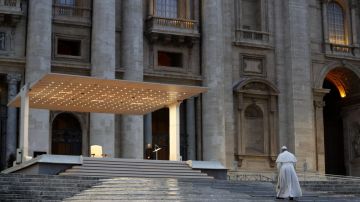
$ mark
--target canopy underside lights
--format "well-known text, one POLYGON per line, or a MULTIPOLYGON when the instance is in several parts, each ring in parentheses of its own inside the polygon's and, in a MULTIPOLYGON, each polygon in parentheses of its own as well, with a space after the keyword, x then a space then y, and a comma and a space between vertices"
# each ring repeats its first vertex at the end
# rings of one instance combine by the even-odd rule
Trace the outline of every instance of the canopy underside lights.
MULTIPOLYGON (((104 113, 127 114, 142 115, 170 105, 206 91, 207 89, 203 87, 165 84, 120 80, 102 79, 91 77, 51 73, 45 76, 30 86, 28 90, 29 102, 30 108, 34 108, 65 111, 90 112, 104 113)), ((20 94, 8 104, 9 106, 20 107, 20 94)))

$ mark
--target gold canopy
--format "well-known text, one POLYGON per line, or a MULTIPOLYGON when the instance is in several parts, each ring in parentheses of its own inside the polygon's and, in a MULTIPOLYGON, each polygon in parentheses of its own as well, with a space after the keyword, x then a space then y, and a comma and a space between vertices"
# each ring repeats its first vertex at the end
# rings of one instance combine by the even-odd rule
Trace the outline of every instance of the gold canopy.
MULTIPOLYGON (((101 79, 93 77, 82 76, 52 73, 49 73, 34 83, 28 89, 29 107, 32 108, 66 111, 87 112, 106 113, 125 114, 142 115, 156 110, 182 101, 195 95, 206 92, 206 88, 204 87, 178 85, 130 81, 126 80, 106 79, 101 79)), ((20 107, 21 101, 20 92, 13 100, 9 102, 8 106, 16 107, 20 107)))

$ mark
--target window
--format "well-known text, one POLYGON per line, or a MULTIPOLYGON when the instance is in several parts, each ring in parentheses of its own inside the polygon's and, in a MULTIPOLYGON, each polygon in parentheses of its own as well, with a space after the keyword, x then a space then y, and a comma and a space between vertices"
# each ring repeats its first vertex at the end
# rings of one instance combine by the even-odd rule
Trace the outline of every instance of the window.
POLYGON ((348 44, 346 35, 345 34, 344 12, 341 6, 337 3, 329 3, 327 6, 327 17, 328 25, 329 39, 330 43, 337 44, 346 45, 348 44))
POLYGON ((59 39, 57 41, 57 54, 59 55, 76 56, 81 56, 81 42, 82 41, 78 40, 59 39))
POLYGON ((0 50, 6 50, 6 44, 5 46, 6 42, 6 33, 4 32, 0 32, 0 50))
POLYGON ((193 19, 193 0, 189 1, 185 0, 155 0, 155 15, 159 17, 170 18, 178 18, 189 19, 193 19))
POLYGON ((183 67, 183 61, 182 63, 183 56, 182 58, 182 53, 175 53, 162 51, 158 51, 158 59, 157 57, 158 62, 158 66, 174 67, 181 68, 183 67))
POLYGON ((241 4, 242 14, 241 18, 242 20, 242 28, 244 29, 251 30, 255 30, 260 31, 261 29, 261 15, 262 17, 261 8, 261 1, 259 0, 242 0, 242 6, 241 4))
POLYGON ((56 3, 62 5, 71 6, 75 6, 75 0, 56 0, 56 3))

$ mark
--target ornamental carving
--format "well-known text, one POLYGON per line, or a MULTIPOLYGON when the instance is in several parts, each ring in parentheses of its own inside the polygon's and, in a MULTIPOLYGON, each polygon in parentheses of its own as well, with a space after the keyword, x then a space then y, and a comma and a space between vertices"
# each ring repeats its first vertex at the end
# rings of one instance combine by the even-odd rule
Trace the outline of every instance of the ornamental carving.
POLYGON ((268 87, 264 84, 259 82, 253 82, 251 83, 250 83, 244 86, 243 89, 248 90, 257 90, 264 91, 268 91, 268 87))

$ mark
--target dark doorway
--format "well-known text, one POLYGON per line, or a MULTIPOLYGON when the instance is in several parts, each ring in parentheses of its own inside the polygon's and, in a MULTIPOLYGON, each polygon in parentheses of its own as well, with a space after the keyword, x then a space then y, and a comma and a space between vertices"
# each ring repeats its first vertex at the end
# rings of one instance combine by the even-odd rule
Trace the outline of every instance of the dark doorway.
MULTIPOLYGON (((162 149, 158 151, 158 160, 169 160, 169 109, 167 108, 162 108, 152 113, 152 135, 153 149, 156 145, 162 149)), ((157 159, 154 153, 153 155, 153 159, 157 159)))
POLYGON ((81 127, 79 122, 75 116, 69 113, 62 113, 57 116, 53 122, 52 127, 52 154, 67 155, 82 155, 82 134, 81 127))
POLYGON ((324 97, 325 105, 323 113, 324 121, 324 132, 325 154, 325 168, 326 174, 343 175, 347 174, 346 173, 344 155, 344 143, 343 128, 342 119, 340 114, 341 110, 341 97, 338 90, 334 84, 327 80, 325 80, 323 86, 326 89, 330 89, 330 93, 329 93, 324 97))

